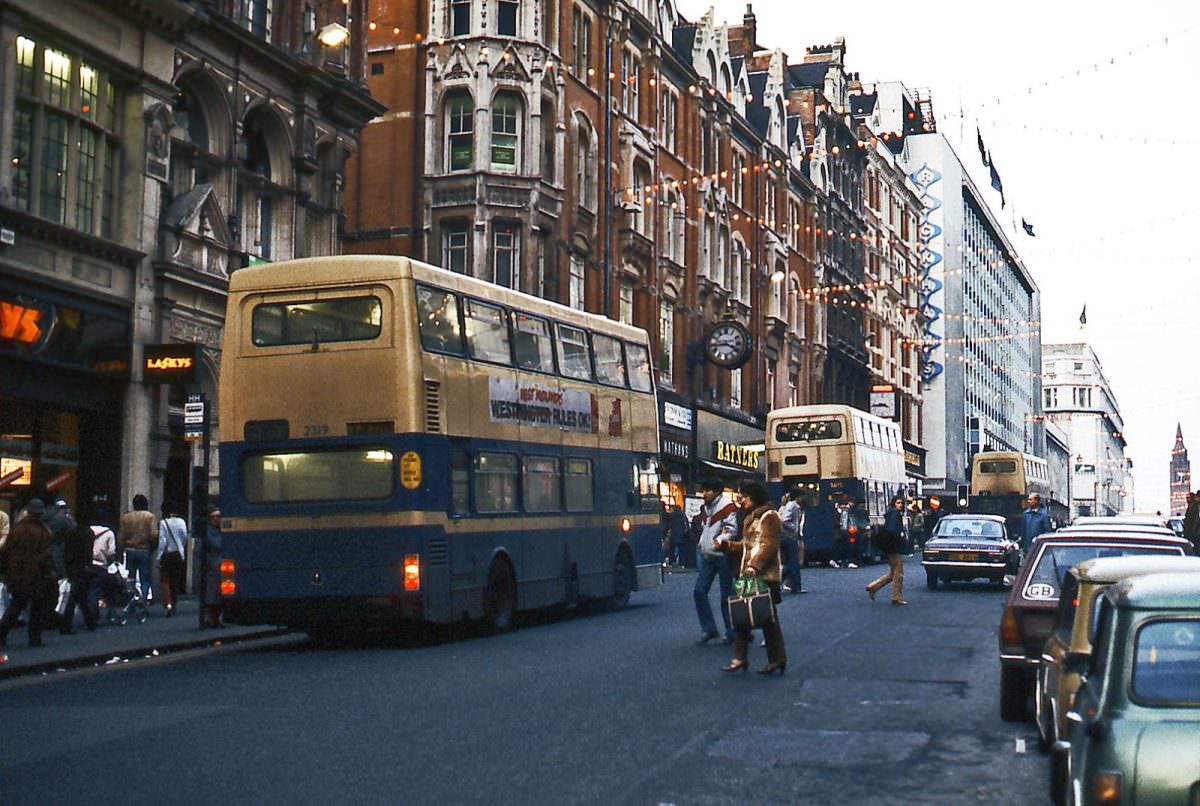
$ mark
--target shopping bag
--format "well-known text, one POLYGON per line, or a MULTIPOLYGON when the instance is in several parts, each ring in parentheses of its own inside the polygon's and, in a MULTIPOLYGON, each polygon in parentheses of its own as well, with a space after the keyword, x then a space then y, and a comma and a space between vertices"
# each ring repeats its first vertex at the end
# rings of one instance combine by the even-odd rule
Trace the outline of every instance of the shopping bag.
POLYGON ((58 582, 58 599, 55 608, 55 612, 60 616, 64 616, 70 596, 71 586, 69 580, 63 579, 58 582))
POLYGON ((759 578, 740 575, 735 582, 735 595, 728 598, 727 602, 731 623, 734 629, 745 630, 761 627, 774 621, 776 617, 775 606, 768 586, 759 578))

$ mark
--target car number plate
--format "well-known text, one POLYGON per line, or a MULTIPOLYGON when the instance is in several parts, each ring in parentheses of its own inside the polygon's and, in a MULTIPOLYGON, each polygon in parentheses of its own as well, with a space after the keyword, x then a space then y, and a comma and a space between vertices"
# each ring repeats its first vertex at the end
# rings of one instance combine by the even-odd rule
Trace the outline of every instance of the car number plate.
POLYGON ((976 559, 975 555, 970 553, 952 553, 948 556, 951 561, 969 562, 976 559))

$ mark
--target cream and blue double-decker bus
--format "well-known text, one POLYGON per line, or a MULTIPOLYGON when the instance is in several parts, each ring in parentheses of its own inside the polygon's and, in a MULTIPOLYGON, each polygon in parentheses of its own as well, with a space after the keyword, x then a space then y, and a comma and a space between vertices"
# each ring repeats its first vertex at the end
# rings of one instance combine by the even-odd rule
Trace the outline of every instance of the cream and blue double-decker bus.
POLYGON ((624 606, 632 591, 661 583, 657 412, 647 333, 639 329, 401 257, 339 256, 260 265, 231 276, 220 382, 220 465, 223 542, 221 577, 227 619, 237 624, 277 623, 319 633, 370 617, 439 623, 481 618, 497 630, 509 628, 517 611, 592 599, 624 606))

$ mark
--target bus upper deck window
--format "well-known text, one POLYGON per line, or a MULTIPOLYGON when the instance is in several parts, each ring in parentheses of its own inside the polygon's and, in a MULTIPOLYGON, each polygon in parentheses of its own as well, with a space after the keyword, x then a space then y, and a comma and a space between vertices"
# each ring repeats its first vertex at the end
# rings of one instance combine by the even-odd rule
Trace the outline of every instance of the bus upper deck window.
POLYGON ((372 340, 380 336, 382 325, 382 303, 377 296, 370 295, 300 302, 265 303, 255 306, 252 316, 251 330, 253 343, 258 347, 365 340, 372 340))
POLYGON ((581 329, 566 325, 559 324, 557 328, 558 336, 559 363, 561 372, 566 377, 583 380, 591 380, 591 353, 586 332, 581 329))
POLYGON ((649 350, 645 345, 626 343, 625 347, 627 364, 627 368, 630 385, 635 391, 648 392, 653 391, 653 379, 651 374, 649 350))
POLYGON ((423 348, 431 351, 461 354, 463 350, 457 298, 453 293, 437 289, 418 286, 416 293, 417 311, 420 335, 423 348))
POLYGON ((594 353, 596 378, 600 382, 607 385, 622 387, 626 387, 626 382, 622 344, 618 339, 593 333, 592 341, 594 353))
POLYGON ((465 308, 465 321, 467 341, 472 357, 491 362, 505 364, 511 364, 508 330, 505 314, 501 308, 473 300, 467 300, 465 308))
POLYGON ((514 329, 514 352, 517 366, 522 369, 546 372, 550 372, 554 370, 551 338, 548 324, 545 320, 520 313, 514 312, 512 318, 514 329))
POLYGON ((835 419, 828 420, 817 420, 800 422, 780 423, 776 426, 776 442, 804 442, 820 440, 833 440, 841 438, 843 433, 841 421, 835 419))

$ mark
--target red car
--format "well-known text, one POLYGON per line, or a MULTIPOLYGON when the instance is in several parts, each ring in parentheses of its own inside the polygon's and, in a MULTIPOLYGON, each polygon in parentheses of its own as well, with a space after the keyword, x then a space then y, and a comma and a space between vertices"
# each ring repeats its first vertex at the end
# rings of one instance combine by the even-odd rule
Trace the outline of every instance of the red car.
POLYGON ((1044 534, 1037 538, 1021 566, 1011 589, 999 627, 999 650, 1001 667, 1000 698, 1001 717, 1007 721, 1023 721, 1027 715, 1027 700, 1032 693, 1045 642, 1053 626, 1061 587, 1067 572, 1079 562, 1098 557, 1151 554, 1192 555, 1192 545, 1184 539, 1158 533, 1130 531, 1107 532, 1097 527, 1044 534))

